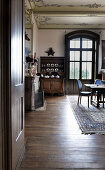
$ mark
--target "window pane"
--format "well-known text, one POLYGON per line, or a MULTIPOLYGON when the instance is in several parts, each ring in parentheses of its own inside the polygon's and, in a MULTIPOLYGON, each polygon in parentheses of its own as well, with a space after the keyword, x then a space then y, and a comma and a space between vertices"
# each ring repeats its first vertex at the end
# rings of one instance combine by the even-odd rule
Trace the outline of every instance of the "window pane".
POLYGON ((92 63, 91 62, 87 62, 87 79, 91 79, 92 77, 92 63))
POLYGON ((70 77, 68 78, 73 79, 74 79, 74 62, 70 62, 70 68, 69 66, 70 70, 70 75, 69 73, 70 77))
POLYGON ((79 62, 75 62, 75 79, 79 79, 79 62))
POLYGON ((83 38, 82 41, 82 48, 92 48, 92 40, 88 40, 90 39, 83 38))
POLYGON ((82 62, 82 79, 91 79, 92 77, 92 62, 82 62))
POLYGON ((71 40, 70 41, 70 48, 80 48, 80 38, 76 38, 71 40))
POLYGON ((70 61, 80 61, 80 51, 70 51, 70 61))
POLYGON ((73 38, 75 39, 70 40, 70 48, 71 48, 69 52, 69 79, 79 79, 81 77, 83 79, 92 79, 92 51, 93 41, 87 38, 73 38), (80 43, 80 39, 83 41, 81 43, 82 47, 81 49, 80 43), (80 58, 80 53, 81 55, 81 61, 80 58), (80 67, 81 65, 81 69, 80 67), (81 76, 80 74, 81 72, 81 76))
POLYGON ((86 62, 82 62, 82 79, 86 79, 86 62))
POLYGON ((92 61, 92 51, 82 51, 82 61, 92 61))
POLYGON ((79 79, 79 72, 80 68, 79 70, 80 63, 78 62, 70 62, 70 75, 69 73, 70 77, 68 78, 73 79, 79 79))

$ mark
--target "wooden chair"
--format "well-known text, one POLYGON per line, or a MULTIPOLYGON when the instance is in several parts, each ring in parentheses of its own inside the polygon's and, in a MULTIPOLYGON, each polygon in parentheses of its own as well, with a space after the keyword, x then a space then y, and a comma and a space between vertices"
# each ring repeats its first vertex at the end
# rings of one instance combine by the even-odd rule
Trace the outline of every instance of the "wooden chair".
POLYGON ((80 101, 80 105, 81 103, 81 97, 84 96, 88 96, 88 108, 89 106, 89 96, 91 96, 91 92, 87 91, 82 91, 82 84, 80 80, 77 80, 78 84, 78 88, 79 92, 78 97, 78 105, 79 103, 79 99, 80 101))

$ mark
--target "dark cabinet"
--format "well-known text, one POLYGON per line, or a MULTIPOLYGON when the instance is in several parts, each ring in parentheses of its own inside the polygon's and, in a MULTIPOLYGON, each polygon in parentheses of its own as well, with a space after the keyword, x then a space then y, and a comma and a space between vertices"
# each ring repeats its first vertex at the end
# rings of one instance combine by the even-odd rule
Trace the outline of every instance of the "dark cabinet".
POLYGON ((41 90, 42 90, 46 93, 54 94, 55 93, 60 93, 64 94, 64 82, 65 66, 65 58, 63 57, 40 57, 40 72, 42 77, 40 79, 40 86, 41 90))
POLYGON ((42 89, 45 93, 49 93, 52 94, 57 93, 64 94, 64 79, 60 79, 54 78, 50 79, 52 78, 47 79, 45 78, 41 78, 40 81, 41 87, 41 91, 42 89))
POLYGON ((41 78, 40 80, 41 90, 42 90, 47 93, 49 93, 51 90, 51 80, 49 79, 41 78))
POLYGON ((40 57, 40 70, 41 74, 46 75, 46 73, 52 74, 54 72, 58 73, 60 76, 64 76, 65 68, 65 58, 63 57, 40 57))

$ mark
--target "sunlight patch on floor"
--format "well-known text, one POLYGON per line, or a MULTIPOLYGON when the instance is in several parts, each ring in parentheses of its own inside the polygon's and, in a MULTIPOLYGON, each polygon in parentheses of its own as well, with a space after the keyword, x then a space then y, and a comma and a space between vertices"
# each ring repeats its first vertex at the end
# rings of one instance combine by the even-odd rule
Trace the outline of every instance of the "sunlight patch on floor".
POLYGON ((69 104, 69 100, 68 99, 68 103, 66 103, 64 107, 65 107, 65 115, 64 119, 66 120, 62 120, 65 122, 65 125, 68 133, 68 130, 72 131, 74 134, 77 133, 81 133, 81 132, 78 125, 73 113, 73 112, 69 104))

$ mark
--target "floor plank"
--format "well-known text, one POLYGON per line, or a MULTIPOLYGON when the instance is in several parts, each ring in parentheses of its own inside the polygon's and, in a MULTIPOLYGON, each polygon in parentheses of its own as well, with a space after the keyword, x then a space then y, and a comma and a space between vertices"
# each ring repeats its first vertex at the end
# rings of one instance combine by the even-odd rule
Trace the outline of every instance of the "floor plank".
POLYGON ((25 136, 26 150, 24 158, 21 165, 21 170, 32 170, 37 169, 37 170, 64 169, 76 169, 74 168, 81 169, 105 169, 105 135, 87 135, 81 134, 81 130, 80 130, 78 125, 72 112, 72 109, 66 96, 54 96, 46 98, 47 104, 47 106, 46 111, 35 111, 27 113, 26 112, 25 119, 25 136))

